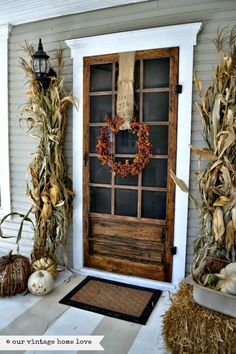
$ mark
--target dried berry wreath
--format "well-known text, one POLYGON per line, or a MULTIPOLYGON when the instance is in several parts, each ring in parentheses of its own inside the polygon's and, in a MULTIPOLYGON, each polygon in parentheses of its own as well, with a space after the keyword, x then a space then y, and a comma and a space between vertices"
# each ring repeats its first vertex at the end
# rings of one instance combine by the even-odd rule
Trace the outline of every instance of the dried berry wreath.
POLYGON ((135 175, 139 174, 149 162, 151 154, 151 145, 149 139, 149 127, 145 124, 141 123, 137 123, 135 118, 132 119, 130 131, 133 135, 137 135, 138 139, 136 143, 137 152, 131 164, 128 159, 123 163, 116 161, 112 153, 112 143, 110 139, 111 131, 116 134, 118 133, 119 129, 123 122, 123 118, 116 116, 111 119, 106 116, 106 121, 110 129, 107 126, 100 129, 100 134, 98 137, 98 142, 96 146, 96 150, 98 154, 98 158, 101 162, 102 165, 108 165, 110 168, 110 172, 114 171, 115 175, 120 175, 124 177, 130 174, 135 175))

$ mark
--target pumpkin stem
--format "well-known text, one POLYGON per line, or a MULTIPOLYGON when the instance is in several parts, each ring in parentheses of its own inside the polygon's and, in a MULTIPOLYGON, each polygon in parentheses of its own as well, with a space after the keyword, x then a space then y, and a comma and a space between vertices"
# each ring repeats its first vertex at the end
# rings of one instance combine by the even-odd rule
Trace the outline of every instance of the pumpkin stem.
POLYGON ((39 270, 38 273, 39 277, 44 277, 44 276, 43 272, 39 270))
POLYGON ((11 250, 8 255, 7 258, 8 256, 8 262, 11 262, 12 258, 12 254, 13 250, 11 250))

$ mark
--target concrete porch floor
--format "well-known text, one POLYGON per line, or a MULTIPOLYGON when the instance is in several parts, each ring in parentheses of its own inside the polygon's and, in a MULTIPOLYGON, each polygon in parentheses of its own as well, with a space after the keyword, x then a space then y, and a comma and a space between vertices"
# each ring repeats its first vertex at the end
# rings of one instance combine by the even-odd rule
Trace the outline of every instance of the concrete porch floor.
MULTIPOLYGON (((0 311, 1 315, 0 328, 0 335, 71 335, 105 335, 101 343, 106 354, 167 354, 168 352, 164 347, 163 339, 161 334, 162 318, 163 315, 170 305, 169 293, 164 291, 145 326, 109 317, 95 313, 64 305, 58 303, 58 301, 84 279, 84 276, 71 277, 71 273, 67 272, 62 272, 57 278, 54 291, 43 297, 29 294, 3 298, 0 299, 0 311)), ((44 353, 56 353, 61 354, 63 351, 17 351, 17 353, 37 354, 44 353)), ((66 351, 66 353, 76 354, 77 353, 98 353, 103 351, 66 351)), ((14 353, 11 351, 0 351, 1 354, 14 353)))

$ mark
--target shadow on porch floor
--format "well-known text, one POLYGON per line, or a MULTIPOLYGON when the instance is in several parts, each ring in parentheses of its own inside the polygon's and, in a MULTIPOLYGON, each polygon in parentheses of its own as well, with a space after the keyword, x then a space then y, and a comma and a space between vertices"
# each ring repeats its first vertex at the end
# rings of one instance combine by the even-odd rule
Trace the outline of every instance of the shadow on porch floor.
MULTIPOLYGON (((146 325, 145 326, 109 317, 60 304, 58 302, 60 299, 85 278, 79 275, 70 279, 70 272, 64 272, 59 275, 57 279, 54 291, 44 297, 34 296, 30 294, 25 295, 18 295, 1 299, 0 304, 1 321, 0 322, 0 335, 70 335, 105 335, 101 343, 104 349, 106 354, 165 354, 169 353, 165 349, 161 332, 162 316, 168 308, 170 304, 169 295, 167 291, 163 292, 146 325)), ((18 351, 17 353, 37 354, 46 353, 56 353, 61 354, 61 351, 33 351, 18 351)), ((99 351, 67 351, 66 353, 74 354, 79 353, 99 353, 99 351)), ((5 354, 14 353, 11 351, 0 351, 0 353, 5 354)))

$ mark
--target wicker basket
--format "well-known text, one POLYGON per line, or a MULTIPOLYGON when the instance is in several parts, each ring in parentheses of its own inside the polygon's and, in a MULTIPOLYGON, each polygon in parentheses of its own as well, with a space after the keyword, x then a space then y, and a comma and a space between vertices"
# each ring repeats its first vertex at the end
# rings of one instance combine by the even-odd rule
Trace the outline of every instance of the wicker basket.
POLYGON ((27 286, 27 281, 31 272, 31 265, 29 261, 26 257, 19 255, 12 255, 12 250, 8 256, 4 256, 0 257, 0 296, 4 297, 5 296, 14 295, 23 291, 27 286))

